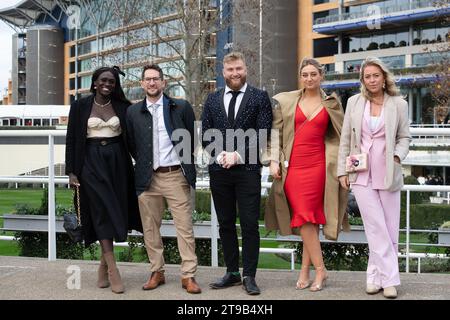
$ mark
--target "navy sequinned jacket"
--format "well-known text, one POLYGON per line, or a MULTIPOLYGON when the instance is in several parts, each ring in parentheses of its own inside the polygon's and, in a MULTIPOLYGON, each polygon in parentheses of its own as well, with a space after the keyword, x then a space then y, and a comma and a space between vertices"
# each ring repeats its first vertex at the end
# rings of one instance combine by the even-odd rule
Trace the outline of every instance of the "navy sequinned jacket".
POLYGON ((203 109, 202 118, 202 146, 212 157, 209 167, 209 171, 226 170, 214 161, 219 153, 225 150, 229 152, 237 151, 241 156, 245 170, 260 170, 262 165, 260 160, 261 156, 261 151, 265 149, 266 143, 270 137, 270 132, 272 125, 272 111, 271 102, 267 92, 248 85, 244 95, 234 122, 233 126, 229 123, 225 109, 224 102, 224 88, 208 95, 203 109), (233 134, 239 136, 239 138, 232 138, 233 134), (221 139, 216 138, 220 135, 221 139))

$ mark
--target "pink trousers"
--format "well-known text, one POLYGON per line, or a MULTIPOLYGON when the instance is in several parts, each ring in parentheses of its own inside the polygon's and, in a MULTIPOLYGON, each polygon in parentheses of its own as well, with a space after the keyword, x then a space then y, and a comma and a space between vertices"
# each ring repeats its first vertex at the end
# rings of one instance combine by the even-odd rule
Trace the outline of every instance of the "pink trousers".
POLYGON ((373 284, 383 288, 400 285, 400 281, 398 261, 398 247, 400 212, 400 191, 392 192, 372 189, 370 180, 368 186, 352 185, 352 189, 354 193, 362 218, 369 247, 369 258, 367 270, 367 283, 373 284))

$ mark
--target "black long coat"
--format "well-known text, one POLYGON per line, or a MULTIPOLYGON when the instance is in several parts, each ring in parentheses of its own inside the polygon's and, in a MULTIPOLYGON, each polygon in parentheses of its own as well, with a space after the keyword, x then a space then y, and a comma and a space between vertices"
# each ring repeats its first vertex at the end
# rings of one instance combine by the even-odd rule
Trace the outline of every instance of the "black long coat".
MULTIPOLYGON (((80 177, 84 162, 85 156, 85 150, 87 135, 87 123, 91 113, 94 99, 94 95, 75 100, 71 105, 66 138, 66 167, 65 171, 67 175, 72 173, 80 177)), ((137 198, 134 186, 134 172, 132 162, 128 150, 126 135, 127 135, 126 122, 126 111, 130 104, 120 101, 112 100, 112 105, 115 112, 120 121, 120 125, 122 130, 122 138, 127 154, 128 194, 128 201, 129 205, 128 214, 128 230, 133 230, 142 231, 142 225, 139 213, 137 198)), ((90 210, 83 185, 80 185, 80 197, 81 217, 85 238, 85 242, 86 246, 97 240, 92 226, 90 210)))

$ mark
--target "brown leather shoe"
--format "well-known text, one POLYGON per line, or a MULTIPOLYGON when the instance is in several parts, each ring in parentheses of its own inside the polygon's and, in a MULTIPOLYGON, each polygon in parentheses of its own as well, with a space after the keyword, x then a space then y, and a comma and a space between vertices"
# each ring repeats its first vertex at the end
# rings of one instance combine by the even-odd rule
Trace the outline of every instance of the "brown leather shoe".
POLYGON ((142 288, 144 290, 152 290, 163 284, 165 284, 165 277, 163 272, 152 272, 151 276, 150 277, 147 282, 147 283, 144 284, 142 288))
POLYGON ((186 278, 182 279, 182 287, 184 290, 185 288, 187 292, 193 294, 197 294, 201 293, 201 289, 197 283, 194 277, 189 277, 191 278, 186 278))

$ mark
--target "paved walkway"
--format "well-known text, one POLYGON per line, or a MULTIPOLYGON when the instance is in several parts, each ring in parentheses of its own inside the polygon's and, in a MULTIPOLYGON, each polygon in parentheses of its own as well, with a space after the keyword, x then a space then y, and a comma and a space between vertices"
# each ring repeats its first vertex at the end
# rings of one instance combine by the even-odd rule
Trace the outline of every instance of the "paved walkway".
MULTIPOLYGON (((381 293, 373 296, 365 294, 365 272, 329 271, 329 280, 324 290, 315 294, 306 290, 299 291, 294 289, 298 271, 282 270, 258 270, 257 282, 263 293, 258 296, 250 296, 239 286, 221 290, 213 290, 208 288, 208 284, 224 274, 225 268, 199 267, 197 280, 203 290, 203 294, 197 295, 187 294, 181 287, 179 275, 179 266, 175 265, 168 266, 166 272, 166 284, 152 291, 142 291, 141 287, 149 275, 148 264, 138 263, 119 263, 119 268, 127 291, 122 295, 113 294, 109 289, 98 289, 95 285, 98 262, 90 261, 66 260, 58 260, 54 262, 39 258, 11 257, 0 256, 0 300, 16 299, 33 300, 39 299, 50 300, 58 299, 65 300, 125 300, 129 299, 134 300, 252 300, 256 302, 263 300, 331 300, 335 299, 352 300, 385 300, 381 293), (71 285, 76 286, 76 281, 70 281, 70 277, 74 275, 73 270, 80 270, 80 289, 68 289, 68 281, 71 285)), ((450 274, 430 274, 402 273, 401 277, 402 285, 399 289, 399 300, 411 299, 436 300, 450 300, 450 274)))

